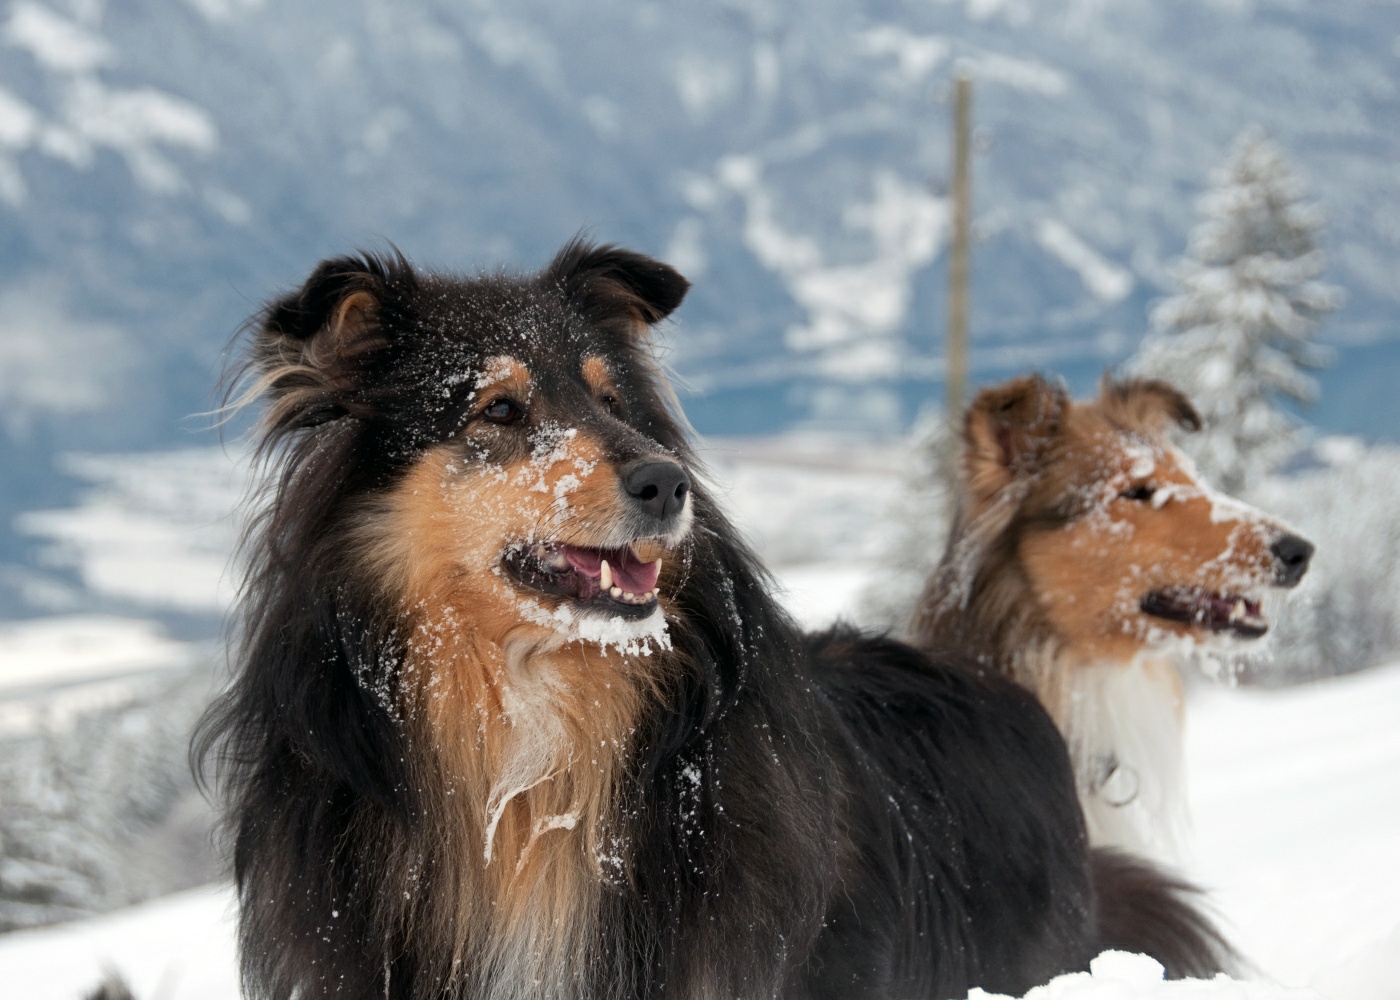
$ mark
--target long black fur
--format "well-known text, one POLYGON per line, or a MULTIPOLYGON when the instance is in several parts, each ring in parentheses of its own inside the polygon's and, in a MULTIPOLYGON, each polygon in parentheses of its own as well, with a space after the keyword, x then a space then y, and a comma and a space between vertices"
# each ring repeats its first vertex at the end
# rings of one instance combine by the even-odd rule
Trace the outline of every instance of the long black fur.
MULTIPOLYGON (((674 662, 684 666, 635 740, 617 813, 625 827, 623 877, 608 880, 599 917, 597 958, 577 997, 963 997, 970 985, 1015 994, 1066 970, 1083 968, 1105 943, 1140 951, 1162 943, 1182 970, 1211 972, 1216 960, 1209 928, 1151 872, 1127 861, 1106 867, 1090 859, 1065 747, 1045 712, 1020 688, 926 656, 896 642, 843 630, 804 636, 773 599, 771 580, 699 483, 683 585, 669 600, 674 662), (1169 896, 1174 903, 1164 930, 1153 907, 1169 896), (1100 914, 1112 914, 1116 929, 1100 930, 1100 914)), ((607 356, 627 400, 617 434, 643 438, 695 471, 696 461, 637 326, 664 318, 682 299, 687 283, 669 267, 627 251, 571 242, 540 275, 464 278, 418 273, 400 257, 343 258, 323 263, 302 289, 272 304, 252 325, 251 374, 262 375, 308 348, 346 295, 364 290, 377 302, 370 332, 269 383, 273 406, 264 444, 274 470, 264 515, 252 532, 235 681, 206 719, 195 753, 220 772, 240 893, 243 984, 249 998, 430 998, 478 996, 473 970, 451 969, 402 926, 403 896, 443 891, 429 851, 413 887, 385 882, 387 850, 413 844, 425 806, 404 762, 415 752, 385 695, 402 655, 394 614, 346 553, 341 540, 360 499, 393 486, 423 448, 456 434, 465 404, 459 374, 481 357, 507 349, 534 370, 559 373, 580 350, 607 356)))
POLYGON ((136 1000, 127 983, 116 972, 109 972, 104 978, 103 982, 91 991, 85 994, 83 1000, 136 1000))

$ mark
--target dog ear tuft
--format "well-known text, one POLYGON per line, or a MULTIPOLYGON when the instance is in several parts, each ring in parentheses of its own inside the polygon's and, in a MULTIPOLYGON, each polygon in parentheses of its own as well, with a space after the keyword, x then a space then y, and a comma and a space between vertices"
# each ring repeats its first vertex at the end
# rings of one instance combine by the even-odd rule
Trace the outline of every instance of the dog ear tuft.
POLYGON ((278 426, 312 426, 347 412, 366 358, 387 343, 380 321, 384 295, 393 274, 409 267, 401 256, 389 261, 367 254, 360 257, 340 257, 322 261, 300 289, 272 302, 262 313, 255 327, 253 351, 248 366, 255 376, 248 395, 267 394, 273 405, 268 416, 278 426))
POLYGON ((1167 382, 1156 379, 1138 379, 1114 380, 1106 373, 1100 383, 1100 405, 1115 421, 1129 428, 1160 435, 1173 426, 1193 432, 1201 429, 1203 423, 1199 413, 1183 393, 1167 382))
POLYGON ((1044 453, 1057 437, 1070 401, 1066 388, 1037 375, 1018 378, 978 393, 968 411, 964 426, 963 478, 970 495, 978 505, 985 502, 1017 479, 1033 474, 1039 467, 1044 453))
POLYGON ((336 257, 322 262, 299 290, 272 303, 264 313, 259 339, 268 347, 305 352, 303 360, 319 367, 334 364, 336 359, 353 356, 379 344, 377 315, 388 276, 388 267, 375 257, 336 257))
POLYGON ((630 322, 630 326, 644 328, 662 320, 680 305, 691 284, 669 265, 640 254, 611 245, 595 245, 577 237, 562 248, 544 273, 564 291, 571 304, 591 322, 603 324, 620 319, 630 322))

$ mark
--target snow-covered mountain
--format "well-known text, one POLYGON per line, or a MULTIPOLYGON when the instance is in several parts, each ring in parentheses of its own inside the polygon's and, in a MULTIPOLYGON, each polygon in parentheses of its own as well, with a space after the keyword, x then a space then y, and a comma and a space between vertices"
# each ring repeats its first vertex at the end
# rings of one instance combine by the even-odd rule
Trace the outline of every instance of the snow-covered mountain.
POLYGON ((689 413, 703 432, 753 432, 810 420, 885 430, 902 424, 937 387, 943 304, 949 78, 964 71, 976 80, 974 362, 983 378, 1030 365, 1066 372, 1080 385, 1136 344, 1148 303, 1166 290, 1208 172, 1244 125, 1261 123, 1295 159, 1328 215, 1329 277, 1349 293, 1326 336, 1345 347, 1316 417, 1326 428, 1392 437, 1400 415, 1392 390, 1400 365, 1396 270, 1400 246, 1400 6, 1392 0, 922 0, 680 3, 598 0, 583 6, 527 0, 349 0, 272 4, 257 0, 0 0, 0 454, 2 519, 56 495, 52 452, 181 444, 199 423, 180 419, 210 407, 222 350, 241 321, 271 293, 299 281, 321 255, 392 240, 419 263, 454 268, 537 265, 578 229, 670 258, 698 283, 669 337, 671 363, 690 384, 689 413))

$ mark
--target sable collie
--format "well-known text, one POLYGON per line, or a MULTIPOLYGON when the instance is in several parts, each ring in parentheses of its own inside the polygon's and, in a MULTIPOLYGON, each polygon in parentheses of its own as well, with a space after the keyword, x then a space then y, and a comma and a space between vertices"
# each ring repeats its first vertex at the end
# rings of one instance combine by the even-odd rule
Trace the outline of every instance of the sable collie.
POLYGON ((334 258, 250 323, 252 391, 267 398, 262 442, 271 468, 265 512, 253 530, 235 681, 207 719, 199 747, 223 772, 240 902, 243 985, 249 998, 556 998, 963 997, 971 985, 1018 993, 1111 947, 1154 953, 1176 974, 1214 972, 1226 953, 1180 883, 1124 856, 1089 853, 1065 745, 1045 712, 1019 686, 848 631, 805 637, 772 599, 769 580, 706 491, 649 344, 649 329, 679 305, 689 284, 669 266, 621 249, 574 241, 537 275, 464 277, 420 272, 399 256, 334 258))
POLYGON ((1183 683, 1177 667, 1183 642, 1238 647, 1267 633, 1260 597, 1299 584, 1314 550, 1310 543, 1251 507, 1214 492, 1198 478, 1189 460, 1165 439, 1170 426, 1199 430, 1200 419, 1188 400, 1171 386, 1156 380, 1103 381, 1097 401, 1073 403, 1061 386, 1032 375, 980 392, 965 417, 958 511, 945 555, 921 598, 912 629, 916 643, 929 648, 953 645, 1034 692, 1067 737, 1091 841, 1147 853, 1174 853, 1186 818, 1182 780, 1183 683))

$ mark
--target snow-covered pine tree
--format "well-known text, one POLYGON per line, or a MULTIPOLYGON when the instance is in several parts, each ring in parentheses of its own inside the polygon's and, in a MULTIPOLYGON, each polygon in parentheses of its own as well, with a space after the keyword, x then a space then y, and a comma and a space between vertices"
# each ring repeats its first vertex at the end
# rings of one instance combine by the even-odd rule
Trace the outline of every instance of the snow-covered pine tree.
POLYGON ((1304 185, 1279 148, 1256 126, 1242 132, 1224 164, 1212 176, 1214 186, 1197 202, 1202 218, 1191 234, 1188 253, 1178 267, 1178 292, 1160 303, 1151 313, 1151 331, 1128 367, 1135 373, 1168 379, 1188 394, 1204 417, 1205 430, 1183 443, 1208 478, 1229 493, 1241 494, 1290 457, 1299 446, 1301 429, 1284 408, 1285 402, 1311 403, 1318 389, 1309 372, 1322 367, 1328 356, 1311 340, 1322 317, 1340 303, 1340 290, 1319 280, 1324 264, 1316 241, 1323 217, 1318 207, 1304 200, 1304 185))

